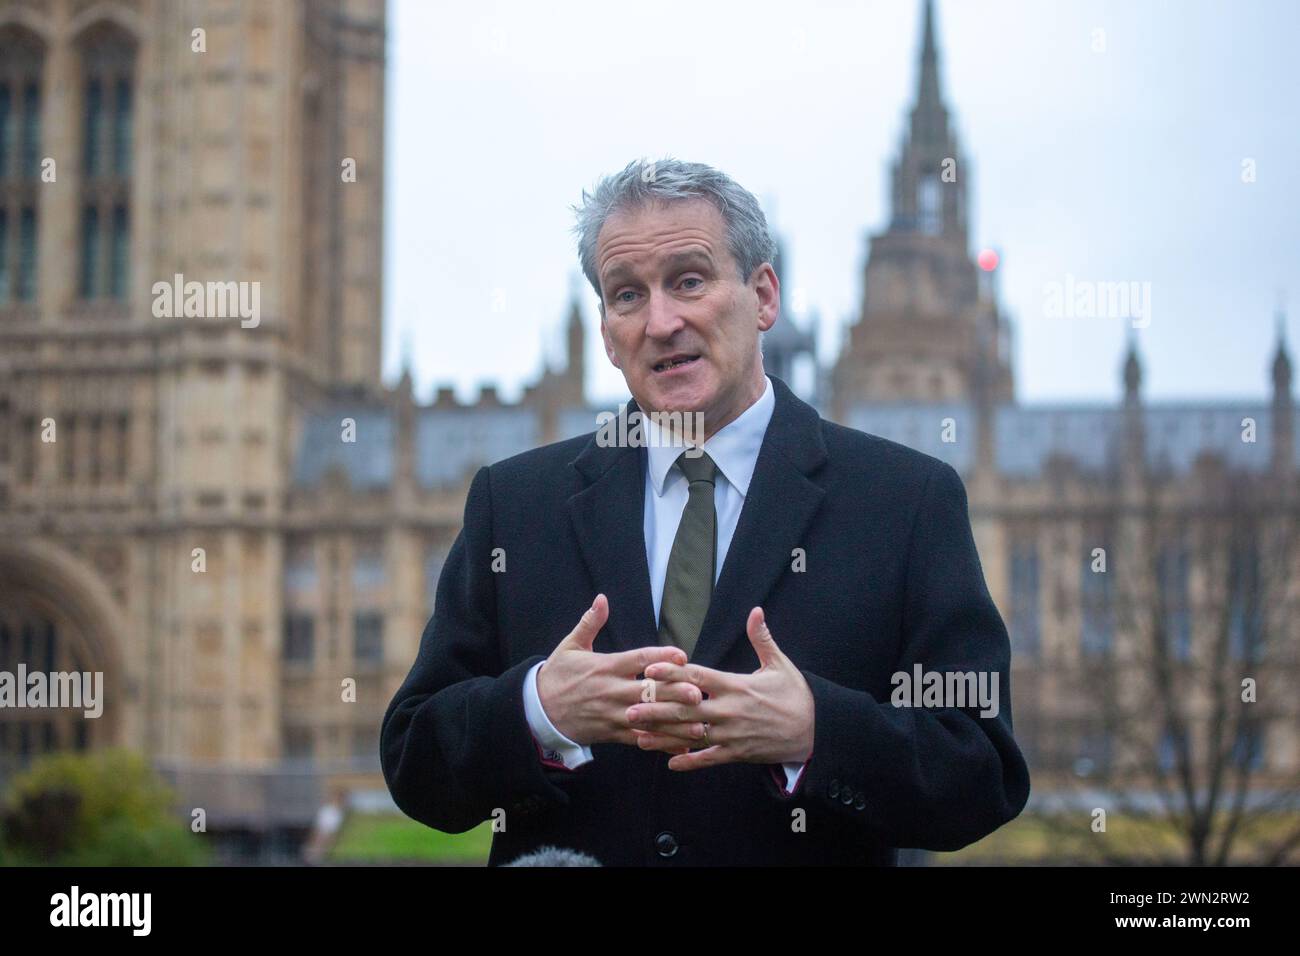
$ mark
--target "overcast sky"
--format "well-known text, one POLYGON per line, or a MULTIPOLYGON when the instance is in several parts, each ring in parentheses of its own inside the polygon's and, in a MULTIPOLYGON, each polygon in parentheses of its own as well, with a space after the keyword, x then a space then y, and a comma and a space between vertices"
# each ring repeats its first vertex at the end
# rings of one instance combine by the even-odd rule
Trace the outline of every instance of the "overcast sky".
MULTIPOLYGON (((456 3, 390 0, 386 207, 385 374, 395 380, 405 345, 422 399, 438 384, 454 384, 464 400, 492 381, 511 399, 540 372, 544 355, 562 358, 562 328, 573 289, 580 293, 588 324, 588 395, 598 401, 628 394, 600 345, 594 294, 579 275, 570 208, 597 179, 635 159, 669 155, 721 168, 759 198, 787 253, 782 319, 806 324, 818 312, 822 359, 832 358, 859 303, 866 238, 886 225, 889 173, 915 93, 921 0, 818 2, 655 2, 456 3)), ((1279 292, 1289 292, 1288 337, 1294 357, 1300 334, 1300 4, 1293 0, 937 0, 941 83, 964 153, 972 207, 971 250, 999 249, 998 288, 1016 332, 1017 397, 1024 402, 1116 400, 1127 320, 1052 317, 1045 306, 1051 284, 1074 280, 1150 282, 1150 325, 1136 331, 1153 399, 1266 397, 1279 292), (1246 160, 1254 163, 1255 182, 1242 182, 1246 160)))

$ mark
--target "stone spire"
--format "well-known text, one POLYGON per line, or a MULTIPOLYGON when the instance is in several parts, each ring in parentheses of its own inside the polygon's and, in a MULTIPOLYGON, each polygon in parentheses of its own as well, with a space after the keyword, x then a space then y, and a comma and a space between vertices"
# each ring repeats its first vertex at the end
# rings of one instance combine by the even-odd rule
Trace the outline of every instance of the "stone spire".
POLYGON ((1124 399, 1123 404, 1123 438, 1121 471, 1126 485, 1132 486, 1138 483, 1145 471, 1146 442, 1141 394, 1142 372, 1135 333, 1130 325, 1127 337, 1127 352, 1123 366, 1124 399))
POLYGON ((1142 378, 1142 370, 1135 337, 1130 329, 1127 344, 1127 352, 1123 367, 1124 402, 1126 407, 1140 405, 1140 394, 1142 378))
POLYGON ((924 0, 922 39, 919 63, 917 99, 912 114, 912 136, 915 141, 930 142, 947 140, 947 111, 942 101, 938 73, 938 57, 935 42, 933 8, 932 0, 924 0))
POLYGON ((566 376, 574 383, 574 389, 579 402, 582 401, 585 376, 585 358, 586 346, 585 329, 578 297, 574 295, 571 300, 571 307, 566 330, 567 356, 566 376))
POLYGON ((1293 368, 1286 344, 1286 317, 1283 309, 1280 305, 1276 315, 1277 345, 1272 367, 1273 400, 1272 405, 1273 451, 1273 468, 1276 473, 1286 475, 1293 470, 1295 462, 1295 406, 1292 394, 1293 368))
POLYGON ((1293 377, 1293 370, 1286 344, 1286 318, 1285 313, 1280 307, 1275 317, 1276 325, 1277 346, 1272 366, 1272 378, 1275 402, 1281 397, 1285 402, 1290 402, 1293 377))
POLYGON ((395 424, 395 471, 393 492, 398 510, 403 511, 411 506, 414 500, 416 487, 415 468, 418 409, 415 400, 411 365, 412 351, 411 332, 408 328, 403 331, 401 341, 401 377, 391 397, 390 408, 395 424))
POLYGON ((922 35, 918 61, 916 96, 900 155, 893 169, 892 228, 944 234, 960 242, 964 251, 966 228, 966 170, 950 127, 948 110, 941 90, 932 0, 924 0, 922 35))

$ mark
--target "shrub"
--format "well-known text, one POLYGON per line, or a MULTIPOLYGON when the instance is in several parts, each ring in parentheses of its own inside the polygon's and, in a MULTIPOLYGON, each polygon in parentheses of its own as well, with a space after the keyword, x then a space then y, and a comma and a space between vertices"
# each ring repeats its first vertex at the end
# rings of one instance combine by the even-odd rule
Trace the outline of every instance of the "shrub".
POLYGON ((68 752, 39 757, 28 770, 14 779, 0 814, 0 858, 7 864, 42 864, 72 866, 197 865, 207 860, 207 848, 172 811, 173 795, 139 753, 116 749, 87 754, 68 752))

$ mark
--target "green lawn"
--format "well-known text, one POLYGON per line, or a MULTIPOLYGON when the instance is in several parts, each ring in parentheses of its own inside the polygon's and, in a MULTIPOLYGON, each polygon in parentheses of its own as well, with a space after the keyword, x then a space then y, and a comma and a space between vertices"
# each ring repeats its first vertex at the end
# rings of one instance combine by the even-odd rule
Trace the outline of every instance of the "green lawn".
MULTIPOLYGON (((1169 819, 1109 814, 1105 833, 1091 831, 1091 816, 1084 811, 1066 818, 1024 814, 977 843, 953 853, 935 853, 932 858, 935 864, 1048 864, 1070 862, 1106 864, 1109 858, 1121 858, 1129 864, 1184 864, 1187 860, 1187 844, 1181 832, 1169 819)), ((1270 847, 1277 845, 1299 822, 1295 814, 1256 815, 1243 823, 1229 858, 1229 865, 1257 865, 1270 847)), ((1226 823, 1220 822, 1214 830, 1217 834, 1226 823)))
MULTIPOLYGON (((1105 833, 1092 833, 1088 814, 1080 813, 1070 819, 1023 815, 977 843, 953 853, 936 853, 930 858, 935 865, 1044 864, 1071 862, 1105 863, 1104 853, 1123 858, 1130 863, 1183 863, 1186 850, 1168 820, 1110 815, 1105 833)), ((451 835, 436 831, 402 815, 350 814, 328 858, 332 864, 409 862, 454 865, 486 865, 491 843, 491 822, 487 821, 467 833, 451 835)), ((1297 822, 1295 815, 1275 815, 1256 819, 1237 843, 1230 863, 1247 866, 1260 860, 1256 847, 1273 844, 1297 822)))
POLYGON ((445 834, 404 816, 354 813, 349 815, 328 858, 330 863, 414 862, 459 865, 486 865, 492 839, 491 822, 487 821, 464 834, 445 834))

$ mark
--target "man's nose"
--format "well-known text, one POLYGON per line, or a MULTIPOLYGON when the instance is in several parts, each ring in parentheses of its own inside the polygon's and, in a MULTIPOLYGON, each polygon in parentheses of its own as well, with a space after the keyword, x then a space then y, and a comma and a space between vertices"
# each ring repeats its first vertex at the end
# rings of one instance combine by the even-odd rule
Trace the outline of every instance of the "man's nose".
POLYGON ((657 339, 668 339, 685 325, 676 303, 666 293, 652 291, 647 302, 647 313, 646 336, 657 339))

